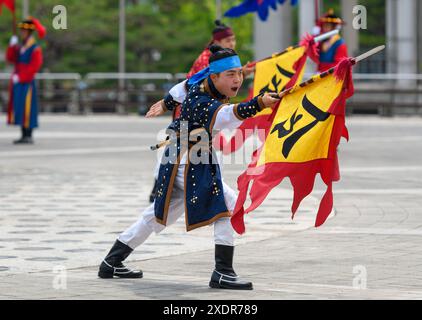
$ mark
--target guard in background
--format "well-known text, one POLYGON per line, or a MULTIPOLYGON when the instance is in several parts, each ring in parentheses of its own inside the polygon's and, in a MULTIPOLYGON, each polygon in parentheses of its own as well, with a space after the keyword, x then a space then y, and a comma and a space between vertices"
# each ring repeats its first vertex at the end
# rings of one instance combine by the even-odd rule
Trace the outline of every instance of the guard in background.
MULTIPOLYGON (((318 48, 319 57, 317 56, 311 56, 311 58, 318 66, 317 68, 319 73, 326 71, 332 67, 336 66, 343 58, 348 57, 348 53, 347 46, 345 42, 338 33, 337 34, 319 43, 317 48, 318 48)), ((318 21, 316 29, 319 29, 319 35, 336 29, 341 29, 341 26, 345 24, 342 19, 335 15, 333 9, 330 9, 327 13, 322 16, 318 21)))
POLYGON ((13 35, 10 40, 9 46, 6 52, 6 60, 15 65, 10 81, 9 90, 10 95, 8 107, 8 124, 20 126, 22 131, 22 137, 14 142, 16 144, 33 144, 32 133, 33 129, 38 127, 38 111, 37 92, 34 78, 36 74, 41 68, 43 61, 42 49, 36 42, 33 32, 37 31, 39 39, 45 38, 46 30, 36 18, 30 18, 18 24, 20 31, 20 44, 17 36, 13 35))

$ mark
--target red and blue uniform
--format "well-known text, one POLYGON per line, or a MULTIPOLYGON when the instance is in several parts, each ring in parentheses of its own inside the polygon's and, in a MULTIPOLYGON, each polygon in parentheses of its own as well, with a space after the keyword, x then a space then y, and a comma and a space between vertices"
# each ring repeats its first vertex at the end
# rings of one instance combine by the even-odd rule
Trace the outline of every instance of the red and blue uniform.
POLYGON ((336 66, 342 59, 348 57, 348 53, 347 46, 344 41, 339 35, 335 35, 325 42, 321 42, 318 46, 319 58, 316 62, 318 65, 318 72, 321 73, 331 68, 336 66))
POLYGON ((43 60, 42 50, 31 36, 23 46, 15 45, 9 46, 6 53, 6 60, 15 65, 14 74, 18 75, 18 82, 14 84, 11 79, 9 88, 10 96, 8 107, 8 124, 21 126, 22 128, 31 129, 38 127, 38 108, 36 84, 34 79, 36 74, 42 66, 43 60))
MULTIPOLYGON (((313 55, 309 55, 312 60, 317 63, 317 68, 319 73, 324 72, 331 68, 336 66, 342 59, 348 57, 348 53, 347 46, 342 38, 338 34, 322 42, 318 43, 317 50, 319 56, 313 55)), ((340 30, 342 25, 344 25, 344 21, 341 18, 334 14, 334 9, 329 9, 323 16, 318 19, 317 23, 317 27, 324 32, 327 32, 331 30, 338 29, 340 30)))

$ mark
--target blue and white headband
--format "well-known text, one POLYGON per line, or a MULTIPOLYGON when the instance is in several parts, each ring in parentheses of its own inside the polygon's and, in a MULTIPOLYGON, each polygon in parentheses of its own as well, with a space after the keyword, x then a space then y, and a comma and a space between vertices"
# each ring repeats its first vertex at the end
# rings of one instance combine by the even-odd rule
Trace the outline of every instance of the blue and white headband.
POLYGON ((211 74, 215 74, 223 72, 231 69, 243 67, 242 66, 238 55, 232 56, 217 60, 210 63, 209 67, 203 69, 197 73, 192 76, 188 81, 188 85, 193 85, 198 83, 207 78, 211 74))

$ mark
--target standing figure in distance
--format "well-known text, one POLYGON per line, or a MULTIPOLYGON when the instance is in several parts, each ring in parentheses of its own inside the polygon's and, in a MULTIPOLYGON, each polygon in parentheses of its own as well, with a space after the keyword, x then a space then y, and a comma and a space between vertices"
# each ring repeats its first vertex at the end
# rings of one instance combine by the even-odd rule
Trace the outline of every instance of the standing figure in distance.
POLYGON ((36 42, 33 32, 37 30, 40 40, 45 36, 46 30, 36 18, 30 18, 18 24, 20 31, 21 44, 16 35, 13 35, 10 40, 9 46, 6 52, 6 60, 15 65, 11 79, 9 89, 10 96, 8 107, 8 125, 16 125, 21 127, 22 135, 20 139, 14 141, 15 144, 33 144, 32 133, 33 129, 38 127, 38 106, 36 85, 34 79, 36 74, 41 68, 43 61, 42 49, 36 42))

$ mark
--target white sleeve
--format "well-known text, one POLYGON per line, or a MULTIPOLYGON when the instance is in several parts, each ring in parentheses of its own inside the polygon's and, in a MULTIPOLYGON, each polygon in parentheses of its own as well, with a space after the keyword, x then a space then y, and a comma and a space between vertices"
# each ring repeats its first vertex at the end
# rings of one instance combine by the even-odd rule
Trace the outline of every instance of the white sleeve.
POLYGON ((14 46, 18 44, 18 37, 15 35, 13 35, 10 40, 9 44, 10 46, 14 46))
POLYGON ((187 94, 186 88, 185 83, 186 85, 187 80, 184 80, 171 88, 169 92, 169 94, 174 98, 172 99, 182 104, 187 94))
POLYGON ((240 120, 235 116, 233 108, 236 105, 232 104, 227 104, 229 105, 224 105, 218 112, 216 118, 213 128, 213 129, 217 130, 230 129, 234 129, 238 128, 243 121, 244 120, 240 120))

